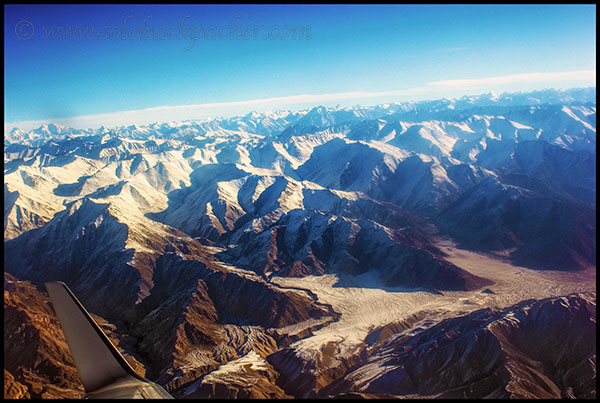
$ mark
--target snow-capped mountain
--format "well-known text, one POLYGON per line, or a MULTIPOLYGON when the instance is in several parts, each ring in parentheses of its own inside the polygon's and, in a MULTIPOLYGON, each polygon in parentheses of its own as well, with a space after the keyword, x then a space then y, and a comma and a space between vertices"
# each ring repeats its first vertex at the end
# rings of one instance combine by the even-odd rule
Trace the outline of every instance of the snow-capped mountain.
MULTIPOLYGON (((139 357, 151 376, 183 396, 263 396, 270 387, 275 396, 322 396, 350 393, 383 393, 389 377, 361 372, 387 365, 384 349, 402 349, 407 339, 367 343, 374 329, 402 319, 359 314, 363 308, 335 293, 342 289, 359 298, 390 300, 391 312, 458 316, 484 304, 481 289, 516 294, 504 278, 525 267, 529 276, 564 276, 595 272, 596 243, 596 113, 595 88, 559 91, 549 90, 523 94, 490 94, 454 99, 339 108, 316 107, 301 111, 253 112, 241 117, 80 130, 49 124, 28 132, 15 128, 5 136, 4 222, 5 270, 18 278, 38 284, 52 280, 66 280, 90 310, 120 324, 137 342, 139 357), (490 271, 464 263, 465 254, 504 262, 500 269, 490 271), (241 392, 233 378, 259 375, 259 390, 241 392), (297 377, 308 390, 307 394, 291 386, 297 377), (339 341, 338 328, 353 335, 339 341), (223 382, 231 384, 226 391, 214 392, 223 382), (454 241, 464 252, 443 244, 454 241), (324 289, 332 277, 340 282, 324 289)), ((423 390, 402 384, 386 393, 420 394, 423 390)), ((536 298, 559 296, 560 287, 548 285, 536 298)), ((504 309, 521 300, 505 297, 493 302, 504 309)), ((435 385, 441 394, 456 386, 455 380, 435 385)), ((418 336, 433 339, 426 330, 418 336)))

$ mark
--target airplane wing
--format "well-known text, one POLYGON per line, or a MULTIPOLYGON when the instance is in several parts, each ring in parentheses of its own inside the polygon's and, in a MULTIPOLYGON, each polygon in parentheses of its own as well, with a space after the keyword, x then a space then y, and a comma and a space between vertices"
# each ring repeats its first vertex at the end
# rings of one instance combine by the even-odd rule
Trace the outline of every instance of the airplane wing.
POLYGON ((174 398, 160 386, 138 375, 123 357, 71 291, 64 282, 50 282, 45 284, 55 311, 58 317, 83 384, 87 398, 169 398, 174 398))

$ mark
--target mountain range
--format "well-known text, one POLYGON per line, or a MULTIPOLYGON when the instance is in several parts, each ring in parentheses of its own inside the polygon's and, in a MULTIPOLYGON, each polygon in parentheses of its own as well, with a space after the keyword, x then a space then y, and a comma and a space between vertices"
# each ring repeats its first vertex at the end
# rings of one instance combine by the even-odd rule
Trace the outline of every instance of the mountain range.
MULTIPOLYGON (((316 107, 302 111, 250 112, 247 116, 80 130, 51 124, 27 132, 16 128, 4 136, 4 236, 5 292, 5 357, 8 329, 18 329, 18 321, 31 310, 51 318, 41 285, 46 281, 65 280, 89 310, 111 325, 123 348, 146 372, 178 397, 471 397, 595 397, 595 335, 596 194, 596 112, 595 87, 387 104, 369 107, 316 107), (394 317, 378 318, 360 316, 355 302, 374 295, 398 308, 394 317), (540 291, 531 291, 533 299, 515 296, 515 272, 539 280, 540 291), (561 347, 561 317, 572 321, 580 347, 561 347), (458 258, 468 252, 472 259, 504 263, 499 270, 473 269, 458 258), (25 298, 18 315, 6 299, 8 287, 13 302, 25 298), (529 337, 544 338, 547 349, 523 341, 529 337), (486 357, 489 365, 480 368, 476 357, 486 357), (340 342, 337 328, 350 329, 340 342)), ((5 358, 5 375, 17 396, 39 396, 29 374, 77 392, 72 362, 65 359, 57 382, 55 366, 41 366, 39 357, 5 358)), ((38 337, 38 350, 56 363, 56 350, 47 337, 38 337)), ((44 327, 32 321, 35 331, 44 334, 44 327)))

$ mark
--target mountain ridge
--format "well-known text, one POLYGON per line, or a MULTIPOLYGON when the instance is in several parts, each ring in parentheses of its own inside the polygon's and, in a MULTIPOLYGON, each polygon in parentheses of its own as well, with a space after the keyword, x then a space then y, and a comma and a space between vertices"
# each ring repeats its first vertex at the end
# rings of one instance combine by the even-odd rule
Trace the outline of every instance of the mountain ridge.
MULTIPOLYGON (((388 393, 377 386, 356 388, 343 382, 367 358, 371 331, 402 319, 408 321, 385 328, 384 334, 423 330, 443 319, 453 320, 487 304, 504 309, 533 293, 536 299, 577 292, 576 284, 588 292, 590 275, 595 277, 596 241, 595 88, 470 97, 347 108, 316 107, 299 112, 251 113, 241 117, 79 130, 54 125, 28 132, 16 130, 5 142, 4 266, 8 274, 39 287, 46 281, 66 281, 87 308, 112 322, 143 362, 149 376, 179 396, 267 396, 291 397, 388 393), (248 378, 258 385, 251 391, 242 388, 248 378), (427 322, 422 329, 413 328, 421 319, 427 322)), ((15 394, 24 393, 12 370, 6 374, 15 394)), ((407 386, 400 394, 422 393, 407 386)), ((448 393, 449 382, 439 386, 440 393, 448 393)), ((435 332, 422 335, 437 341, 435 332)))

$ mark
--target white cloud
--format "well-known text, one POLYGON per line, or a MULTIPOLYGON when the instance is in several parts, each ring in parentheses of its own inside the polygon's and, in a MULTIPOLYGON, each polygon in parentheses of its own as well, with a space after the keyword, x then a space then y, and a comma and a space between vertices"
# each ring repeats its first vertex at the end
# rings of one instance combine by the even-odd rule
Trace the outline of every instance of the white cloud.
POLYGON ((595 87, 595 70, 583 70, 579 71, 552 73, 531 73, 473 79, 460 79, 429 82, 424 86, 406 89, 382 91, 353 91, 340 93, 308 94, 240 101, 189 105, 165 106, 109 113, 62 118, 13 122, 5 122, 5 134, 15 126, 25 130, 30 130, 46 123, 53 123, 76 128, 95 128, 103 125, 109 127, 136 124, 146 124, 159 121, 176 121, 194 119, 204 119, 210 117, 243 115, 252 110, 272 110, 314 106, 318 104, 333 104, 340 103, 353 104, 372 101, 387 102, 448 97, 459 97, 474 89, 484 91, 503 91, 503 86, 514 84, 528 86, 522 90, 528 90, 548 88, 562 83, 590 85, 595 87))
POLYGON ((429 82, 427 85, 439 87, 458 87, 462 88, 469 87, 473 87, 489 85, 508 84, 518 83, 547 82, 574 81, 593 81, 595 86, 595 82, 596 70, 582 70, 578 71, 553 73, 534 73, 518 74, 476 79, 463 79, 429 82))
POLYGON ((283 109, 301 104, 307 106, 322 103, 335 102, 347 100, 360 100, 385 96, 400 96, 416 94, 428 89, 423 88, 391 91, 370 92, 364 91, 355 91, 340 93, 312 94, 304 94, 291 96, 241 101, 190 105, 164 106, 143 109, 65 118, 11 122, 5 123, 5 132, 16 126, 24 130, 29 130, 50 122, 76 128, 83 128, 98 127, 102 125, 109 127, 136 124, 145 124, 160 121, 173 121, 193 119, 202 119, 211 116, 231 116, 245 114, 252 110, 283 109))

